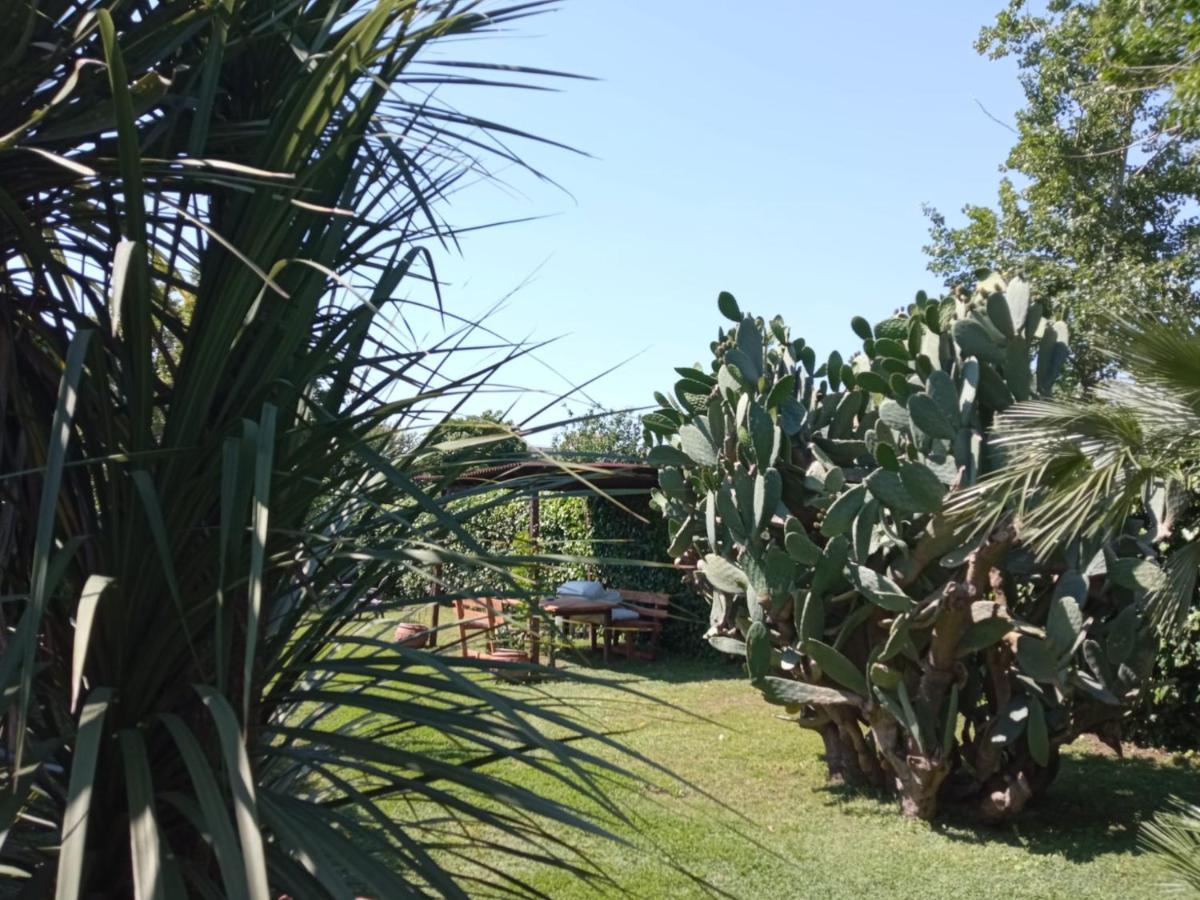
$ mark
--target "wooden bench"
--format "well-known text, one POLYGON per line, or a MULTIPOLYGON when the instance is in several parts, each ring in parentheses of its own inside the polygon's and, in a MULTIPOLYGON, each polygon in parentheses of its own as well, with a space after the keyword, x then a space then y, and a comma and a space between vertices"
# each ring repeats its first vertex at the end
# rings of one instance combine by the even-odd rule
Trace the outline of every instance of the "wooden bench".
POLYGON ((637 618, 619 619, 607 626, 613 650, 627 657, 653 660, 656 656, 663 624, 668 616, 670 598, 668 594, 626 590, 619 590, 623 606, 636 612, 637 618), (638 646, 638 637, 646 636, 644 648, 638 646), (624 641, 619 640, 623 634, 624 641))

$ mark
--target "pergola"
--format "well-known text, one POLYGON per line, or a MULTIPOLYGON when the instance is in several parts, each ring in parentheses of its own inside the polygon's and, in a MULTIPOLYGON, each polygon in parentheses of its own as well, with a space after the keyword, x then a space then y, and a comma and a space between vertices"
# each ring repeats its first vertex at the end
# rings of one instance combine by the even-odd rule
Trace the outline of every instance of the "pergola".
MULTIPOLYGON (((556 460, 521 460, 472 469, 461 474, 447 489, 448 497, 489 486, 507 489, 515 493, 528 492, 530 505, 530 536, 536 549, 540 530, 540 497, 546 492, 570 496, 606 495, 615 497, 646 493, 658 484, 657 469, 653 466, 641 463, 568 461, 556 460)), ((430 635, 431 646, 436 646, 441 604, 437 598, 442 592, 440 564, 435 567, 435 582, 431 588, 434 597, 430 635)))

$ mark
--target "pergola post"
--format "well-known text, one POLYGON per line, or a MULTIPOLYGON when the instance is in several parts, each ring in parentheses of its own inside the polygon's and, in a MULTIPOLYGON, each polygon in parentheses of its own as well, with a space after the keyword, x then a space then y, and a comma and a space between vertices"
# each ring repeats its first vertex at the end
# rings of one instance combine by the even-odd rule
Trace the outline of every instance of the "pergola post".
MULTIPOLYGON (((538 606, 539 599, 535 593, 532 597, 529 612, 530 658, 534 664, 538 664, 540 651, 540 610, 538 606)), ((531 549, 534 554, 538 553, 540 530, 540 493, 536 489, 531 494, 530 507, 530 529, 531 549)), ((535 577, 535 590, 540 581, 539 574, 536 563, 534 567, 535 577)), ((553 636, 551 636, 551 663, 553 659, 553 636)))
POLYGON ((433 648, 437 646, 441 604, 440 596, 444 594, 444 589, 442 577, 442 563, 436 563, 433 570, 433 580, 430 585, 430 591, 433 598, 432 605, 429 646, 433 648))

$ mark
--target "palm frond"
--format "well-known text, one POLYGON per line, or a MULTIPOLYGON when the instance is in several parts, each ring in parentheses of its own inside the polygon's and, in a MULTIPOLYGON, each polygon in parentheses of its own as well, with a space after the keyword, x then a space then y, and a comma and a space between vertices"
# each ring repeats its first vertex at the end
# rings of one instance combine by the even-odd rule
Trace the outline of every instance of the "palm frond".
MULTIPOLYGON (((1171 509, 1157 515, 1153 508, 1157 497, 1181 495, 1194 490, 1200 470, 1200 335, 1153 322, 1131 324, 1111 323, 1116 357, 1123 369, 1121 376, 1098 387, 1090 398, 1029 401, 1015 405, 998 418, 989 450, 988 475, 951 498, 948 512, 964 531, 976 536, 992 529, 1006 516, 1013 515, 1023 541, 1042 559, 1080 539, 1096 544, 1117 537, 1133 517, 1145 515, 1153 522, 1148 538, 1152 543, 1168 539, 1175 524, 1171 509)), ((1145 602, 1152 621, 1160 630, 1171 631, 1181 626, 1193 601, 1200 555, 1192 534, 1169 556, 1163 581, 1146 595, 1145 602)))
POLYGON ((1113 318, 1107 321, 1111 336, 1108 342, 1109 351, 1124 373, 1140 384, 1157 386, 1173 393, 1180 400, 1189 404, 1194 409, 1200 409, 1200 341, 1194 329, 1185 322, 1174 321, 1169 324, 1153 320, 1143 319, 1128 321, 1113 318))
POLYGON ((1171 797, 1166 810, 1142 825, 1139 834, 1139 844, 1155 857, 1165 875, 1162 887, 1173 892, 1185 893, 1200 892, 1200 807, 1184 801, 1177 797, 1171 797))
POLYGON ((1154 474, 1146 457, 1145 423, 1134 409, 1125 406, 1084 401, 1032 401, 1017 405, 997 419, 989 452, 989 472, 974 485, 954 495, 949 505, 950 515, 972 525, 974 535, 992 529, 1004 515, 1015 516, 1023 541, 1043 558, 1071 539, 1109 534, 1120 527, 1140 502, 1146 483, 1154 474))
MULTIPOLYGON (((538 348, 508 341, 446 306, 426 244, 452 246, 456 229, 441 216, 444 198, 495 160, 520 164, 508 141, 532 136, 438 102, 438 86, 490 88, 429 48, 503 28, 547 4, 425 0, 197 3, 187 0, 39 4, 28 39, 0 64, 0 475, 6 511, 0 521, 7 641, 0 658, 9 766, 0 776, 0 864, 38 879, 57 877, 63 896, 267 896, 413 896, 485 894, 470 848, 482 827, 499 850, 605 883, 605 876, 561 835, 561 829, 607 834, 624 819, 601 785, 630 771, 587 748, 614 743, 551 701, 497 694, 486 682, 484 664, 403 650, 367 631, 355 612, 368 591, 394 591, 388 609, 413 611, 437 595, 401 585, 436 582, 446 561, 514 597, 525 589, 511 559, 485 552, 447 493, 462 465, 432 452, 439 424, 490 383, 502 366, 538 348), (554 776, 569 798, 540 796, 490 765, 505 758, 554 776), (423 433, 415 448, 388 435, 423 433), (418 340, 432 319, 442 336, 418 340)), ((532 893, 530 886, 496 872, 492 893, 532 893)), ((547 73, 512 66, 503 80, 538 81, 547 73)))

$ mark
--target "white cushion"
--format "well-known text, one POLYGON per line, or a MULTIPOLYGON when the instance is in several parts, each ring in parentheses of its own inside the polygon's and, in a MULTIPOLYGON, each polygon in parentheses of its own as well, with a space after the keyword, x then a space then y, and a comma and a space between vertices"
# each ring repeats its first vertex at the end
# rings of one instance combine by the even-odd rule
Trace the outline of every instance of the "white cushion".
POLYGON ((634 610, 622 607, 617 607, 611 611, 611 620, 614 622, 634 620, 640 617, 638 612, 634 610))
POLYGON ((596 599, 605 594, 604 586, 598 581, 574 580, 566 582, 558 588, 557 595, 564 597, 579 597, 587 599, 596 599))

